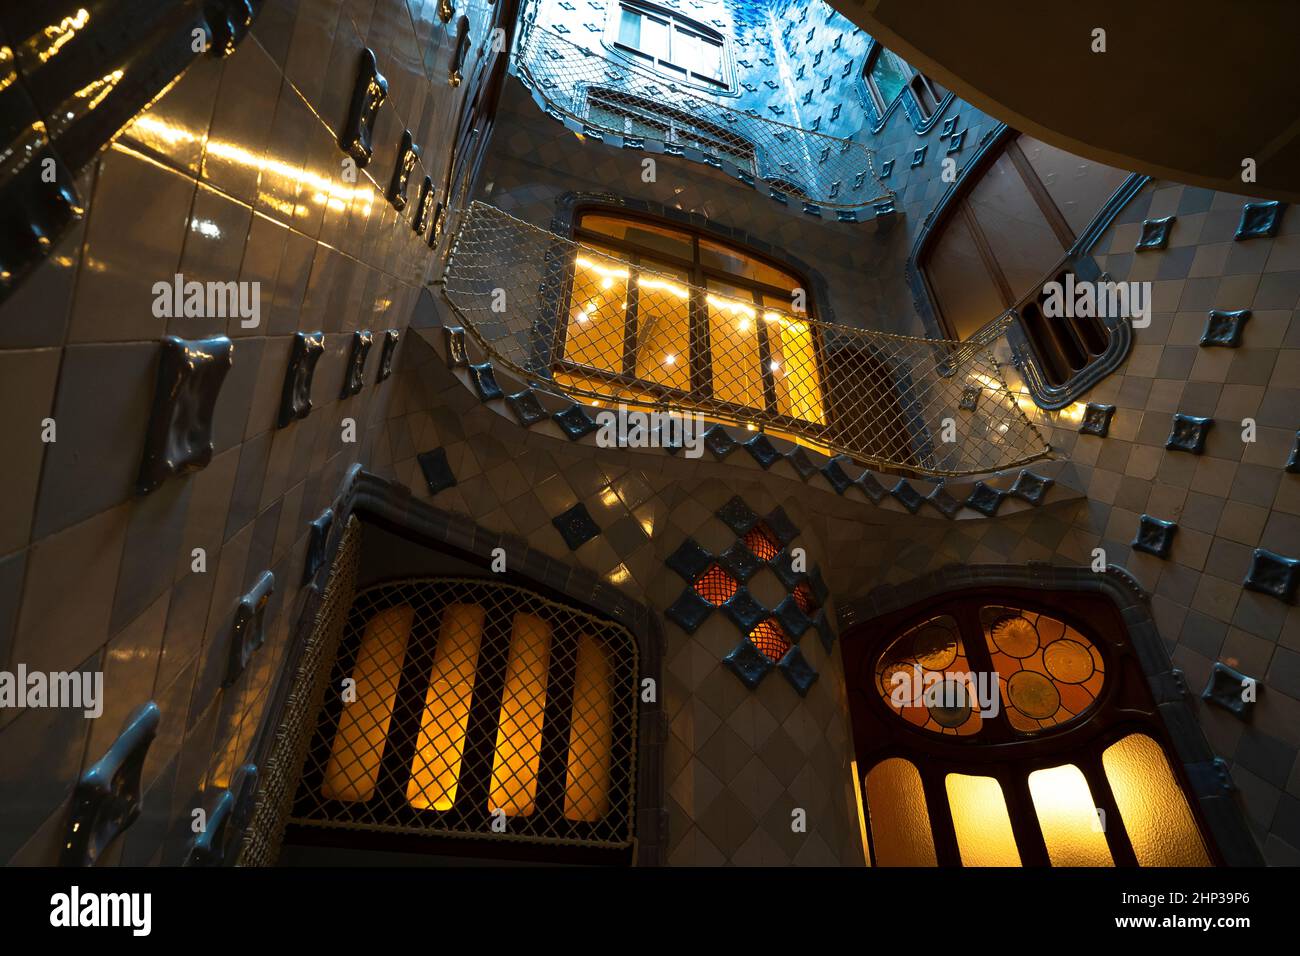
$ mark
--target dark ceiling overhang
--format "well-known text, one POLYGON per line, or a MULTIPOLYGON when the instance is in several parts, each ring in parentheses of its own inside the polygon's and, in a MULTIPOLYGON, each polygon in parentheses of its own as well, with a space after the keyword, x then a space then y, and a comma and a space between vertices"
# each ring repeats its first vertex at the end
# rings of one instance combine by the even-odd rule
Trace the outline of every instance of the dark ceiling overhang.
POLYGON ((1074 153, 1130 171, 1234 193, 1300 202, 1300 4, 1292 0, 1254 0, 1234 2, 1191 0, 1165 4, 1133 0, 1080 3, 1051 0, 1000 0, 996 3, 949 0, 830 0, 831 5, 874 37, 971 104, 1015 128, 1074 153), (1243 159, 1255 159, 1257 182, 1242 182, 1243 159), (1092 53, 1093 30, 1105 29, 1106 53, 1092 53))

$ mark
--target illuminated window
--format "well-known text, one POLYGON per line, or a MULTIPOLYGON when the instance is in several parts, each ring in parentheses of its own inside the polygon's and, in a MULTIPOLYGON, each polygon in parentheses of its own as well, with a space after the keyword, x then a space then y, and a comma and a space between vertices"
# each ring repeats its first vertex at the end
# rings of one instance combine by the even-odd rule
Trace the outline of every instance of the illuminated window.
POLYGON ((744 423, 755 409, 764 412, 764 422, 820 426, 827 423, 819 336, 808 320, 807 283, 791 272, 747 252, 673 224, 596 209, 580 214, 573 235, 581 245, 574 259, 572 280, 552 369, 557 382, 602 393, 627 388, 643 400, 660 400, 686 407, 701 404, 744 423))
POLYGON ((415 836, 436 842, 443 836, 507 837, 529 842, 580 845, 611 850, 630 847, 636 699, 635 643, 623 629, 518 587, 467 579, 430 579, 376 586, 359 593, 350 611, 329 687, 345 689, 328 695, 295 804, 294 821, 309 826, 364 830, 377 838, 415 836))
POLYGON ((1078 592, 1011 591, 957 594, 887 615, 849 630, 841 637, 858 767, 862 769, 872 861, 875 865, 1051 866, 1210 866, 1212 850, 1174 762, 1160 716, 1118 610, 1106 599, 1078 592))
POLYGON ((670 10, 649 4, 625 2, 619 5, 611 24, 613 45, 619 51, 665 76, 696 84, 728 88, 726 40, 720 33, 670 10))

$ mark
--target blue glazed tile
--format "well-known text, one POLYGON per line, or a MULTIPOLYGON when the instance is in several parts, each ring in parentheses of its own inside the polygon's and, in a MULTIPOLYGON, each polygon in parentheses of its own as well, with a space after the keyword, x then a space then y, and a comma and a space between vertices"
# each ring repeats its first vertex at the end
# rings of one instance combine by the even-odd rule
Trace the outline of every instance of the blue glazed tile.
POLYGON ((305 418, 312 411, 311 391, 315 368, 324 350, 323 332, 295 332, 288 367, 282 389, 280 406, 277 422, 279 428, 287 427, 291 422, 305 418))
POLYGON ((1199 455, 1204 449, 1207 431, 1213 423, 1213 419, 1176 413, 1173 417, 1171 431, 1164 446, 1169 450, 1177 450, 1199 455))
POLYGON ((829 461, 821 470, 837 494, 842 495, 854 482, 844 470, 843 464, 852 461, 845 456, 837 456, 829 461))
POLYGON ((781 672, 802 698, 808 691, 818 678, 818 674, 807 661, 800 648, 796 645, 791 647, 777 666, 781 672))
POLYGON ((353 332, 351 349, 341 394, 341 398, 347 398, 360 392, 364 385, 364 366, 370 349, 373 343, 373 334, 369 331, 358 330, 353 332))
POLYGON ((800 583, 807 579, 807 572, 794 570, 794 562, 790 547, 782 549, 769 564, 787 590, 792 590, 800 583))
POLYGON ((469 363, 464 328, 457 326, 444 327, 444 334, 446 357, 446 361, 449 367, 466 367, 469 363))
POLYGON ((456 485, 457 480, 449 465, 445 449, 440 447, 417 455, 417 461, 420 467, 431 495, 435 495, 449 487, 456 485))
POLYGON ((412 231, 418 235, 423 235, 433 215, 436 197, 436 190, 432 178, 426 175, 423 179, 418 195, 415 215, 412 220, 412 231))
POLYGON ((713 562, 713 557, 707 550, 703 548, 691 537, 687 537, 682 543, 665 561, 668 567, 680 575, 689 583, 693 583, 713 562))
POLYGON ((1210 310, 1207 323, 1200 340, 1200 345, 1204 347, 1222 347, 1235 348, 1239 346, 1245 322, 1251 317, 1251 309, 1232 311, 1210 310))
POLYGON ((212 428, 214 410, 223 383, 233 363, 233 343, 225 336, 194 340, 168 336, 162 342, 154 394, 142 460, 136 486, 137 494, 149 494, 170 477, 199 470, 207 466, 213 455, 212 428))
POLYGON ((733 650, 723 658, 723 664, 735 674, 745 686, 752 690, 758 687, 762 680, 774 665, 747 639, 742 639, 733 650))
POLYGON ((1008 494, 1018 497, 1034 505, 1041 504, 1050 488, 1055 483, 1053 478, 1038 475, 1026 469, 1022 469, 1012 487, 1008 490, 1008 494))
POLYGON ((734 496, 717 510, 716 515, 725 524, 738 536, 742 536, 749 532, 759 520, 759 516, 738 496, 734 496))
POLYGON ((722 611, 740 630, 743 634, 748 635, 760 621, 768 615, 768 611, 752 597, 747 588, 741 585, 734 593, 721 607, 722 611))
POLYGON ((931 494, 924 499, 935 507, 947 518, 952 518, 963 508, 963 503, 954 498, 946 489, 945 485, 941 483, 935 487, 931 494))
POLYGON ((888 490, 883 486, 871 471, 864 471, 855 483, 873 503, 877 504, 888 494, 888 490))
POLYGON ((1272 238, 1277 234, 1285 204, 1278 201, 1269 201, 1256 203, 1247 203, 1243 206, 1241 219, 1234 235, 1234 240, 1241 240, 1259 238, 1272 238))
POLYGON ((235 795, 228 789, 221 789, 218 794, 215 804, 209 810, 203 830, 192 838, 183 865, 187 867, 218 867, 224 862, 227 839, 235 803, 235 795))
POLYGON ((989 517, 996 515, 1004 496, 1003 492, 981 481, 977 481, 973 489, 966 500, 965 505, 989 517))
POLYGON ((927 145, 922 145, 914 150, 910 163, 910 168, 915 168, 921 166, 925 159, 928 147, 927 145))
POLYGON ((815 565, 811 570, 808 579, 817 602, 820 605, 824 604, 829 595, 829 589, 826 584, 819 565, 815 565))
POLYGON ((1161 218, 1143 220, 1140 236, 1135 247, 1135 251, 1163 250, 1167 247, 1172 225, 1176 221, 1176 216, 1169 216, 1161 218))
POLYGON ((759 433, 752 438, 744 442, 743 446, 760 466, 765 470, 769 469, 772 465, 782 457, 765 434, 759 433))
POLYGON ((1246 588, 1272 596, 1288 604, 1294 603, 1297 585, 1300 580, 1300 560, 1277 554, 1262 548, 1253 550, 1251 566, 1243 583, 1246 588))
POLYGON ((1256 702, 1256 693, 1246 693, 1247 689, 1258 691, 1258 681, 1220 662, 1215 662, 1205 688, 1200 697, 1215 704, 1244 719, 1256 702))
POLYGON ((470 378, 481 401, 490 401, 503 397, 503 392, 496 380, 493 367, 490 361, 482 363, 469 365, 470 378))
POLYGON ((856 211, 852 210, 837 210, 836 217, 838 222, 858 222, 859 220, 856 211))
POLYGON ((799 446, 785 456, 804 482, 818 470, 802 446, 799 446))
POLYGON ((375 53, 368 48, 361 51, 348 115, 338 139, 340 148, 351 157, 359 168, 367 167, 373 156, 372 138, 379 110, 388 95, 388 82, 379 71, 375 53))
POLYGON ((890 178, 895 162, 896 161, 892 158, 882 162, 880 176, 881 179, 886 179, 890 178))
POLYGON ((408 129, 403 131, 398 151, 398 157, 386 197, 396 211, 404 210, 408 202, 408 189, 410 177, 421 150, 414 144, 412 132, 408 129))
POLYGON ((719 563, 725 571, 742 583, 747 582, 764 565, 742 541, 737 541, 719 556, 719 563))
POLYGON ((333 525, 334 513, 331 508, 327 508, 309 524, 309 540, 304 568, 303 585, 309 584, 326 561, 328 538, 333 525))
POLYGON ((579 503, 551 520, 571 550, 577 550, 580 546, 599 534, 601 530, 592 517, 583 503, 579 503))
POLYGON ((957 129, 958 124, 960 120, 960 115, 955 115, 947 118, 942 123, 939 135, 939 139, 945 139, 952 135, 957 129))
POLYGON ((947 154, 956 153, 962 149, 967 131, 964 129, 953 134, 950 139, 946 151, 947 154))
POLYGON ((911 514, 916 514, 924 501, 924 499, 911 484, 901 478, 890 492, 911 514))
POLYGON ((382 334, 382 343, 379 367, 376 377, 376 382, 381 382, 390 377, 392 370, 392 364, 396 348, 401 334, 395 329, 387 329, 382 334))
POLYGON ((1114 405, 1103 404, 1088 402, 1085 408, 1081 424, 1078 430, 1081 433, 1094 435, 1100 437, 1106 437, 1115 409, 1114 405))
POLYGON ((731 436, 725 427, 719 424, 713 424, 705 433, 703 438, 705 447, 712 453, 717 460, 723 460, 736 448, 738 443, 731 436))
POLYGON ((714 609, 710 603, 706 601, 691 587, 686 587, 678 598, 665 612, 667 617, 688 633, 694 633, 714 609))
POLYGON ((789 595, 782 600, 773 613, 778 622, 794 642, 798 642, 806 630, 812 625, 812 621, 799 606, 793 596, 789 595))
POLYGON ((120 734, 104 755, 81 775, 74 789, 68 829, 61 857, 62 866, 86 867, 94 865, 113 841, 139 817, 141 810, 142 773, 149 748, 156 736, 162 713, 156 703, 150 701, 137 709, 128 717, 120 734))
POLYGON ((800 534, 800 530, 792 521, 784 509, 778 505, 767 515, 766 522, 768 528, 776 538, 779 544, 784 547, 789 544, 800 534))
POLYGON ((541 404, 532 388, 526 388, 521 391, 507 396, 506 401, 507 406, 520 424, 527 428, 547 418, 547 412, 541 404))
POLYGON ((562 410, 553 414, 552 418, 571 441, 576 441, 596 430, 599 426, 582 405, 575 403, 562 410))
POLYGON ((1167 558, 1177 527, 1176 523, 1156 518, 1143 514, 1140 518, 1137 533, 1130 545, 1135 549, 1162 558, 1167 558))
POLYGON ((1286 472, 1293 474, 1300 474, 1300 431, 1297 431, 1294 444, 1285 467, 1286 472))
POLYGON ((232 630, 228 664, 223 686, 230 687, 245 670, 253 655, 265 643, 266 612, 275 584, 274 575, 269 571, 264 571, 255 584, 239 601, 232 630))
POLYGON ((829 617, 823 608, 818 608, 813 616, 813 625, 818 634, 824 649, 829 654, 832 650, 835 639, 835 635, 830 623, 829 617))

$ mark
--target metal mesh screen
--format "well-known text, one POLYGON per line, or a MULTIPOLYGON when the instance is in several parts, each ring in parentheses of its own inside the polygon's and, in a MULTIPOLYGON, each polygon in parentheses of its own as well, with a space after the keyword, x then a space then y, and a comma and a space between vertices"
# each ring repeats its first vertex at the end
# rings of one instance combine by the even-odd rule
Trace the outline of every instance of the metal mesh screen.
POLYGON ((680 155, 711 165, 747 183, 763 182, 780 193, 832 209, 863 208, 894 195, 877 177, 873 152, 863 144, 769 119, 753 110, 730 107, 636 64, 579 45, 533 23, 526 28, 516 52, 517 71, 551 115, 574 126, 586 135, 614 144, 638 147, 654 144, 665 153, 680 155))
POLYGON ((907 337, 846 327, 795 314, 767 297, 745 301, 720 288, 702 288, 527 224, 491 206, 476 201, 463 219, 443 280, 447 299, 493 362, 544 390, 591 401, 688 412, 774 434, 832 453, 842 453, 871 466, 936 476, 985 473, 1044 458, 1048 447, 1007 386, 991 347, 1003 336, 1011 315, 992 323, 967 342, 907 337))
POLYGON ((360 555, 360 525, 355 517, 350 517, 340 541, 313 627, 301 654, 266 765, 251 821, 244 834, 237 866, 271 866, 277 858, 295 787, 303 766, 307 748, 324 695, 328 664, 335 656, 349 607, 352 603, 360 555))
POLYGON ((380 585, 361 591, 353 604, 294 806, 292 822, 316 826, 415 834, 506 839, 623 848, 632 841, 636 720, 636 643, 624 629, 519 587, 475 579, 436 578, 380 585))

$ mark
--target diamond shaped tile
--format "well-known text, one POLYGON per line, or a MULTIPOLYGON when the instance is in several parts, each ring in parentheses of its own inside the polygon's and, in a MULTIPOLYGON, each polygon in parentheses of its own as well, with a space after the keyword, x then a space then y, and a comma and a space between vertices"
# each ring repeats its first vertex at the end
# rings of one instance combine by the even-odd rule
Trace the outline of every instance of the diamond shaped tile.
POLYGON ((737 442, 731 436, 725 427, 719 424, 714 424, 704 433, 704 445, 714 456, 718 460, 724 460, 737 446, 737 442))
POLYGON ((871 471, 866 471, 854 482, 873 503, 878 504, 889 492, 879 481, 871 471))
POLYGON ((289 363, 282 389, 279 413, 277 419, 277 427, 284 428, 294 421, 305 418, 312 409, 311 392, 315 369, 324 349, 323 332, 300 332, 294 336, 289 363))
POLYGON ((587 412, 583 404, 573 403, 563 410, 555 413, 552 417, 559 427, 571 441, 575 441, 596 430, 599 426, 587 412))
POLYGON ((747 581, 764 565, 750 550, 743 541, 738 541, 719 556, 719 563, 725 571, 742 583, 747 581))
POLYGON ((961 510, 963 503, 954 498, 946 489, 945 485, 941 483, 935 487, 931 493, 924 499, 942 513, 946 518, 952 518, 961 510))
POLYGON ((850 463, 851 459, 845 456, 837 456, 829 461, 821 470, 836 493, 842 495, 853 483, 844 469, 844 465, 850 463))
POLYGON ((916 168, 923 164, 927 153, 928 145, 923 145, 914 149, 910 162, 910 168, 916 168))
POLYGON ((746 635, 764 618, 768 615, 768 611, 754 599, 745 587, 741 586, 736 591, 722 606, 722 610, 731 621, 746 635))
POLYGON ((392 370, 392 364, 395 352, 400 336, 399 330, 389 329, 381 333, 382 337, 382 343, 379 366, 376 376, 376 382, 381 382, 390 377, 392 370))
POLYGON ((479 398, 484 401, 491 401, 502 397, 503 393, 495 378, 494 370, 491 362, 469 365, 470 376, 479 398))
POLYGON ((1244 582, 1246 588, 1272 596, 1287 603, 1294 603, 1297 585, 1300 580, 1300 560, 1277 554, 1261 547, 1253 551, 1251 564, 1244 582))
POLYGON ((729 669, 751 690, 756 688, 774 665, 747 639, 743 639, 723 659, 723 664, 729 669))
POLYGON ((822 644, 827 653, 830 653, 834 643, 835 635, 830 622, 829 617, 823 608, 818 608, 813 617, 813 625, 817 631, 822 644))
POLYGON ((1135 250, 1140 252, 1145 251, 1166 249, 1172 225, 1176 219, 1175 215, 1161 218, 1143 220, 1140 236, 1136 245, 1135 250))
POLYGON ((1167 439, 1165 447, 1169 450, 1177 450, 1199 455, 1204 451, 1207 430, 1213 423, 1213 419, 1175 413, 1172 420, 1171 432, 1167 439))
POLYGON ((996 515, 1004 496, 1003 492, 981 481, 977 481, 973 489, 967 498, 965 505, 989 517, 996 515))
POLYGON ((1139 520, 1139 526, 1135 537, 1131 544, 1134 549, 1162 558, 1167 558, 1177 526, 1175 522, 1155 518, 1143 513, 1139 520))
POLYGON ((777 666, 783 675, 801 696, 805 696, 819 675, 808 662, 800 648, 796 645, 789 650, 777 666))
POLYGON ((799 535, 800 531, 794 524, 786 512, 781 506, 776 506, 768 515, 766 519, 767 527, 775 536, 779 544, 783 547, 789 544, 799 535))
POLYGON ((1249 677, 1221 662, 1215 662, 1205 688, 1201 694, 1202 699, 1212 702, 1238 716, 1244 718, 1256 702, 1258 683, 1255 678, 1249 677))
POLYGON ((168 335, 162 342, 151 412, 146 434, 145 448, 135 488, 139 494, 147 494, 158 488, 169 477, 199 470, 207 466, 213 457, 212 429, 214 412, 223 383, 233 364, 234 345, 227 336, 190 340, 168 335))
POLYGON ((709 566, 713 561, 712 555, 692 538, 688 536, 682 543, 665 561, 668 567, 680 575, 689 583, 693 583, 709 566))
POLYGON ((1107 435, 1111 419, 1115 411, 1115 405, 1102 404, 1089 402, 1085 408, 1081 423, 1078 432, 1103 437, 1107 435))
POLYGON ((465 331, 463 327, 455 326, 444 327, 444 338, 447 364, 451 367, 464 367, 469 364, 465 338, 465 331))
POLYGON ((1251 317, 1251 309, 1233 311, 1211 310, 1199 344, 1204 347, 1220 347, 1235 348, 1239 346, 1245 322, 1251 317))
POLYGON ((521 391, 507 396, 506 401, 507 406, 520 424, 527 428, 547 418, 547 412, 540 402, 532 388, 526 388, 521 391))
POLYGON ((794 562, 790 549, 786 546, 769 564, 787 590, 792 590, 801 582, 807 579, 806 572, 794 570, 794 562))
POLYGON ((817 471, 817 467, 811 460, 803 447, 799 446, 785 456, 802 479, 806 481, 810 477, 817 471))
POLYGON ((355 395, 361 391, 364 385, 364 368, 367 357, 373 343, 373 333, 367 330, 353 331, 351 350, 341 394, 343 398, 355 395))
POLYGON ((1285 204, 1278 201, 1257 202, 1247 203, 1243 206, 1241 219, 1234 235, 1234 240, 1241 240, 1259 238, 1272 238, 1277 234, 1285 204))
POLYGON ((924 501, 923 496, 919 494, 913 486, 904 479, 900 479, 890 493, 911 513, 915 515, 924 501))
POLYGON ((1041 504, 1050 488, 1054 483, 1054 479, 1038 475, 1024 468, 1020 473, 1008 493, 1035 505, 1041 504))
POLYGON ((812 621, 799 606, 793 596, 789 595, 784 598, 773 612, 775 617, 793 641, 797 642, 808 628, 812 625, 812 621))
POLYGON ((450 467, 445 449, 441 447, 418 455, 417 460, 426 481, 430 494, 435 495, 439 492, 455 485, 457 480, 450 467))
POLYGON ((738 536, 742 536, 749 532, 760 518, 739 496, 734 496, 716 511, 716 516, 738 536))
POLYGON ((601 529, 596 523, 583 503, 579 502, 571 508, 551 520, 553 524, 561 534, 570 550, 576 550, 582 545, 600 533, 601 529))
POLYGON ((959 402, 959 409, 966 411, 975 411, 977 407, 979 398, 981 393, 981 389, 979 385, 970 384, 964 387, 959 402))
POLYGON ((697 594, 693 588, 686 587, 676 601, 665 611, 666 616, 685 631, 693 634, 714 609, 712 605, 697 594))
POLYGON ((808 579, 814 594, 819 605, 824 604, 829 594, 829 589, 824 579, 819 565, 814 565, 808 575, 808 579))
POLYGON ((782 457, 765 433, 759 433, 743 443, 743 446, 760 466, 765 470, 769 468, 782 457))

